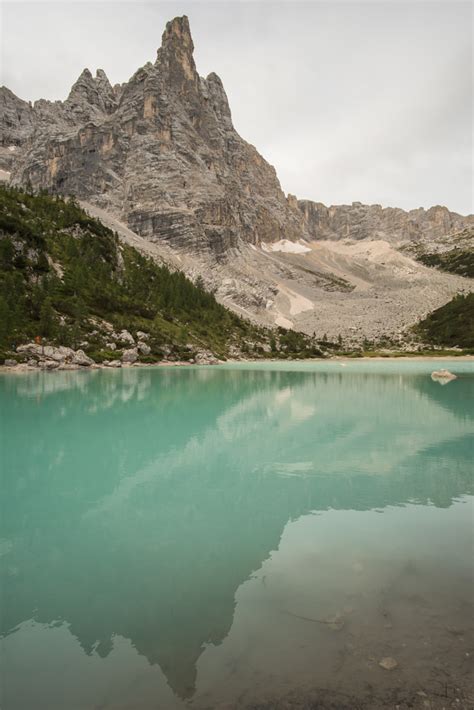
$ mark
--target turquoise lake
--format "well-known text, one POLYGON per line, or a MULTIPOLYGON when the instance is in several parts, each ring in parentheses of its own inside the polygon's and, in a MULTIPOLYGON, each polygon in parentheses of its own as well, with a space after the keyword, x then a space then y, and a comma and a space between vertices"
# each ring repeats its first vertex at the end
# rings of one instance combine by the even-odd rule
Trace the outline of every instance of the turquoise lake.
POLYGON ((152 710, 256 708, 349 708, 416 707, 472 707, 473 613, 473 553, 474 365, 467 361, 431 362, 401 360, 229 365, 213 367, 151 368, 0 375, 1 428, 0 609, 2 710, 152 710), (444 366, 459 376, 443 387, 429 373, 444 366), (398 667, 387 671, 378 664, 386 657, 395 658, 398 667))

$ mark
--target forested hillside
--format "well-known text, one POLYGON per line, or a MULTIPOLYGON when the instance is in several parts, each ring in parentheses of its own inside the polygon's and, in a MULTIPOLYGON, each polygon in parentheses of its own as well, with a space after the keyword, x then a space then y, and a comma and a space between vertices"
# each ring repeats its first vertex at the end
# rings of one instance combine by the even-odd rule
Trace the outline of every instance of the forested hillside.
POLYGON ((45 342, 83 349, 96 361, 119 358, 121 349, 128 344, 118 341, 113 351, 109 346, 113 334, 123 330, 146 333, 151 352, 139 357, 145 362, 164 358, 191 359, 195 351, 203 348, 220 357, 241 353, 248 355, 313 356, 320 353, 310 337, 280 329, 274 332, 257 327, 218 304, 214 296, 184 276, 150 260, 131 247, 120 243, 118 237, 98 220, 92 218, 72 199, 67 200, 44 193, 35 195, 15 188, 0 187, 0 348, 3 353, 14 351, 17 345, 39 337, 45 342))
POLYGON ((418 257, 420 262, 427 266, 434 267, 447 272, 453 273, 472 278, 474 278, 474 251, 460 248, 454 248, 446 252, 436 253, 426 253, 418 257))
POLYGON ((466 295, 458 295, 447 304, 434 311, 418 324, 416 330, 425 342, 438 346, 458 347, 469 350, 474 350, 474 293, 466 295))

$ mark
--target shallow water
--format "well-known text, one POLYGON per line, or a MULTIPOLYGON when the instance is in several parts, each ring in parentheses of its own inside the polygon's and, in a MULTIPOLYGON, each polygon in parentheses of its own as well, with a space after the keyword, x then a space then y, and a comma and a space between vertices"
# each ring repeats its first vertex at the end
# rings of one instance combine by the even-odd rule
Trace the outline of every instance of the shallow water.
POLYGON ((0 614, 2 641, 2 710, 121 710, 240 708, 472 707, 473 609, 473 496, 474 368, 469 362, 399 362, 258 364, 202 368, 158 368, 0 376, 1 427, 0 614), (431 380, 429 372, 445 366, 460 376, 445 387, 431 380), (383 657, 394 657, 399 665, 390 672, 378 666, 383 657))

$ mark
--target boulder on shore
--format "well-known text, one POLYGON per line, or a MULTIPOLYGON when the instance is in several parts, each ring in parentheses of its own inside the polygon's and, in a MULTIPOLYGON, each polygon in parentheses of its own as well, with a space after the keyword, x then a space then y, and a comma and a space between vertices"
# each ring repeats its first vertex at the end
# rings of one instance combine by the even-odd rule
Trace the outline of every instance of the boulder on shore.
POLYGON ((135 345, 135 340, 129 331, 125 330, 122 330, 118 336, 118 340, 125 343, 132 345, 135 345))
POLYGON ((53 369, 52 365, 47 363, 55 362, 59 366, 63 367, 67 365, 90 366, 95 364, 93 360, 89 357, 80 349, 76 351, 69 347, 63 346, 42 345, 35 343, 30 343, 18 346, 16 350, 17 353, 31 356, 28 363, 31 367, 37 364, 48 369, 53 369))
POLYGON ((125 363, 132 364, 136 362, 138 358, 138 353, 137 348, 132 348, 130 349, 124 350, 123 354, 122 355, 122 362, 125 363))
POLYGON ((195 355, 195 363, 201 365, 218 364, 219 360, 216 358, 212 352, 203 350, 198 350, 195 355))
POLYGON ((46 360, 41 361, 40 366, 44 369, 50 370, 51 369, 56 369, 58 368, 60 364, 58 361, 50 359, 46 359, 46 360))
POLYGON ((85 354, 83 350, 78 350, 74 355, 72 360, 72 364, 83 366, 90 366, 95 364, 93 360, 85 354))
POLYGON ((139 342, 137 347, 141 354, 146 356, 150 354, 151 350, 151 348, 147 343, 143 342, 139 342))

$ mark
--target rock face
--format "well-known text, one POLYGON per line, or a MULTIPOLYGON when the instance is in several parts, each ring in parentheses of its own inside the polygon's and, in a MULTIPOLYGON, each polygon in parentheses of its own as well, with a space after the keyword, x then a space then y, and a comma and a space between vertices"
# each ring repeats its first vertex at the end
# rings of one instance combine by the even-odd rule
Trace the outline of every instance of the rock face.
POLYGON ((15 94, 5 87, 0 87, 0 170, 4 170, 10 172, 21 148, 32 133, 34 129, 34 112, 30 104, 16 97, 15 94))
POLYGON ((434 206, 427 210, 420 208, 407 212, 398 208, 383 208, 379 205, 365 205, 359 202, 354 202, 350 205, 338 205, 327 207, 321 203, 304 200, 298 200, 298 207, 304 217, 304 226, 310 238, 315 240, 340 239, 362 240, 367 238, 385 240, 396 244, 416 242, 416 243, 439 239, 459 231, 470 224, 474 225, 474 215, 465 217, 449 211, 446 207, 434 206))
POLYGON ((21 125, 13 120, 13 133, 3 132, 6 143, 18 134, 24 148, 14 167, 11 182, 76 195, 118 214, 135 232, 154 240, 162 240, 194 252, 207 251, 222 256, 241 239, 251 243, 301 237, 302 216, 294 204, 290 205, 282 191, 274 169, 234 129, 226 95, 220 79, 214 72, 204 79, 198 75, 193 58, 193 45, 187 17, 180 17, 168 23, 155 61, 140 68, 123 86, 112 88, 103 71, 99 70, 94 78, 86 68, 77 80, 65 102, 37 101, 32 109, 8 92, 9 104, 16 100, 24 113, 21 125))
POLYGON ((34 111, 30 104, 18 98, 7 87, 1 87, 0 92, 0 144, 2 147, 17 146, 21 146, 32 133, 34 126, 34 111))

